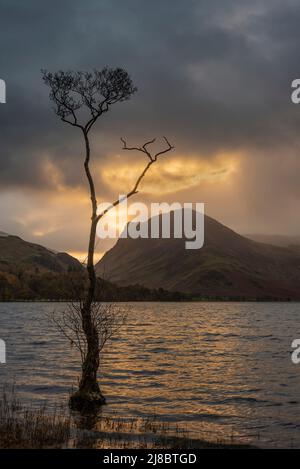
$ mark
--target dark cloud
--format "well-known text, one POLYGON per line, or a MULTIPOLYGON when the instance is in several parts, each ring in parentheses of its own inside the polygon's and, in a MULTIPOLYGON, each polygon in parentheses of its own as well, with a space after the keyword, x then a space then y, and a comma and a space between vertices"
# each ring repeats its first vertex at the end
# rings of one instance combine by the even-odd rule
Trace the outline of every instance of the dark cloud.
MULTIPOLYGON (((43 169, 45 162, 49 158, 64 172, 66 185, 75 186, 82 183, 82 175, 79 169, 81 142, 75 131, 59 122, 51 111, 46 89, 41 80, 40 69, 81 69, 100 68, 106 65, 126 67, 140 90, 129 102, 118 105, 99 123, 94 140, 97 156, 104 158, 111 153, 119 151, 119 137, 124 134, 134 141, 165 134, 175 143, 178 154, 197 154, 208 157, 221 150, 244 150, 258 160, 260 153, 270 158, 268 185, 272 186, 272 148, 276 147, 276 154, 286 151, 290 146, 297 147, 300 134, 298 128, 300 108, 290 103, 290 82, 299 75, 298 46, 300 42, 300 6, 298 1, 256 0, 252 2, 240 0, 190 0, 186 2, 179 0, 122 0, 67 0, 50 2, 6 0, 0 0, 0 76, 7 81, 8 103, 0 107, 0 187, 51 188, 52 183, 43 169)), ((286 175, 284 191, 289 192, 289 179, 286 175)), ((292 161, 289 175, 294 175, 292 161)))

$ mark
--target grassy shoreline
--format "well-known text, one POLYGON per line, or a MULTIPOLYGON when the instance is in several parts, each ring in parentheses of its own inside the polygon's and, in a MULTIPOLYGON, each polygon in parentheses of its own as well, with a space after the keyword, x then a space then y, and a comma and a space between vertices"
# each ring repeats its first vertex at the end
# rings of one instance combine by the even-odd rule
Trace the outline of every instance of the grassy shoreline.
POLYGON ((62 409, 49 413, 45 406, 35 409, 22 405, 12 392, 3 391, 0 403, 0 449, 64 449, 68 448, 95 449, 217 449, 251 449, 255 446, 235 442, 227 443, 221 440, 212 441, 190 438, 187 432, 178 426, 172 427, 167 423, 159 420, 155 417, 134 419, 123 419, 89 414, 73 415, 62 409))

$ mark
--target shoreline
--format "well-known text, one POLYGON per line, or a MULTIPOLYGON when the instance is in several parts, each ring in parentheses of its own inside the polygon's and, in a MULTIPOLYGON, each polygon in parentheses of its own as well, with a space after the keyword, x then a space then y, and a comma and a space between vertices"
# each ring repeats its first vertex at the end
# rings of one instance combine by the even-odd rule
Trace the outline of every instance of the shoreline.
POLYGON ((137 418, 101 417, 101 408, 96 412, 86 412, 76 413, 61 409, 51 413, 43 406, 34 409, 22 404, 15 394, 14 390, 7 392, 3 389, 0 405, 0 449, 131 449, 258 449, 255 445, 241 442, 232 436, 227 438, 211 440, 190 437, 188 431, 177 425, 173 426, 166 422, 158 419, 156 415, 146 418, 137 418))

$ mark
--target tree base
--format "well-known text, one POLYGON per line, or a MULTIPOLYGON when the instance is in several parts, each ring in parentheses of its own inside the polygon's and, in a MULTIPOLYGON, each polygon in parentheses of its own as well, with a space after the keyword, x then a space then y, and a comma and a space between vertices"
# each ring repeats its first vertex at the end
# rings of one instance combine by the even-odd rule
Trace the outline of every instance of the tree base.
POLYGON ((77 410, 81 411, 88 410, 92 410, 106 404, 105 397, 99 392, 83 392, 79 390, 71 396, 69 400, 69 405, 72 410, 77 410))

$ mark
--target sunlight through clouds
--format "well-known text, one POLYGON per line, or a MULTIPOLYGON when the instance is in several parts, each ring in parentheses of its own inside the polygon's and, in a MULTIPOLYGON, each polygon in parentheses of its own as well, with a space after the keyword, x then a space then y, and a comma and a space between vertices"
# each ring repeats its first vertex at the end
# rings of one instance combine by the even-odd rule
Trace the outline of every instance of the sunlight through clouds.
MULTIPOLYGON (((196 159, 196 157, 179 157, 162 159, 148 171, 147 178, 141 182, 140 190, 146 193, 159 194, 165 194, 172 193, 187 189, 198 185, 202 182, 211 183, 222 182, 228 180, 233 173, 237 171, 238 161, 238 155, 222 153, 209 160, 201 159, 196 159)), ((115 158, 114 161, 102 169, 101 174, 105 183, 121 193, 129 190, 143 169, 143 164, 139 161, 133 161, 129 166, 128 162, 121 164, 119 159, 115 158)))

